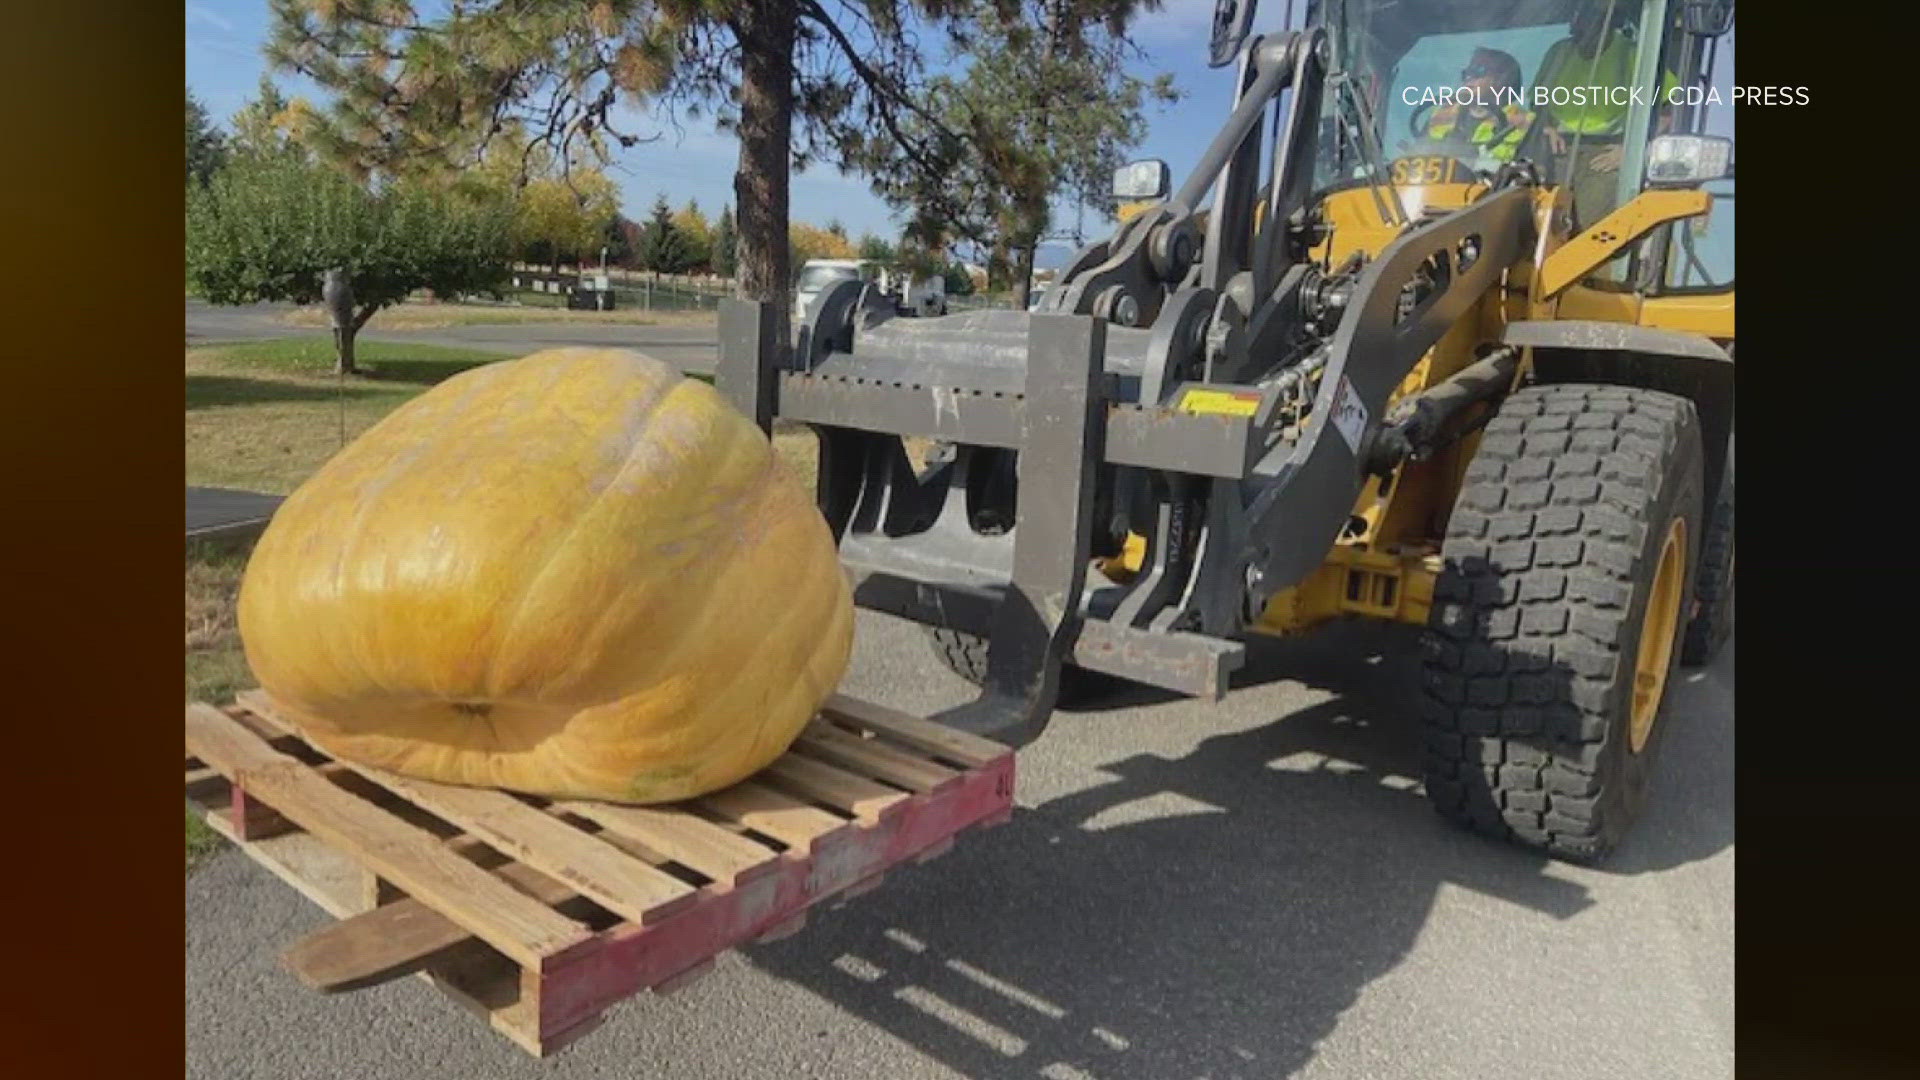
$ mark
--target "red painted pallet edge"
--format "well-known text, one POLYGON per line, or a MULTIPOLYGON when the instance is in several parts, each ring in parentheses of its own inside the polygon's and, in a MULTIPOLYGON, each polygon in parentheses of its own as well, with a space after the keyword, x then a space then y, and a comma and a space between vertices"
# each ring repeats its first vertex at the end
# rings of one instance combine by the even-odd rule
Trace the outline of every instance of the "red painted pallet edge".
POLYGON ((1001 823, 1011 811, 1015 759, 1012 752, 963 774, 960 784, 906 801, 897 815, 868 827, 850 830, 845 842, 828 845, 814 855, 783 855, 779 871, 710 897, 693 908, 644 927, 625 923, 574 949, 539 977, 538 1037, 543 1041, 571 1029, 623 998, 663 982, 734 947, 745 944, 797 916, 820 900, 831 898, 896 865, 944 845, 966 828, 1001 823))

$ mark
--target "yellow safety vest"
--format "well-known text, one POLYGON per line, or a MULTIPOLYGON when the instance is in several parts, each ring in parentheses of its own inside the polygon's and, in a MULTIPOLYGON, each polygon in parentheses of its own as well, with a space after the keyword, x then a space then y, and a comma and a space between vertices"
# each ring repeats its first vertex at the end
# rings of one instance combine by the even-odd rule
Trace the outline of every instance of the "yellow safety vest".
POLYGON ((1552 104, 1552 91, 1557 89, 1631 87, 1634 63, 1633 43, 1621 34, 1609 33, 1595 57, 1581 56, 1570 40, 1563 40, 1551 46, 1541 65, 1535 88, 1544 94, 1533 99, 1552 125, 1563 132, 1592 135, 1618 134, 1624 127, 1629 103, 1615 104, 1610 100, 1596 100, 1591 89, 1587 90, 1585 104, 1552 104))
MULTIPOLYGON (((1502 125, 1492 116, 1483 117, 1475 126, 1468 141, 1496 160, 1506 162, 1513 160, 1516 150, 1530 128, 1534 115, 1532 111, 1513 103, 1500 105, 1502 125)), ((1446 105, 1436 109, 1428 124, 1428 138, 1443 141, 1454 133, 1464 109, 1457 105, 1446 105)))

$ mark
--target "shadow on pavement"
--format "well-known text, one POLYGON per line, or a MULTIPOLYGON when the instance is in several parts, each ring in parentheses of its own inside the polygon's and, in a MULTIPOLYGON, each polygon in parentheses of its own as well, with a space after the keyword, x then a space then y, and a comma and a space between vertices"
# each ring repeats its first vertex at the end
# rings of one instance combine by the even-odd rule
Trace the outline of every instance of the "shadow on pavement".
MULTIPOLYGON (((1251 681, 1291 678, 1332 691, 1333 697, 1258 727, 1209 738, 1177 761, 1144 754, 1099 766, 1115 779, 1016 813, 1010 824, 963 839, 950 855, 814 922, 801 936, 747 951, 752 963, 828 999, 969 1077, 1081 1078, 1284 1077, 1302 1068, 1366 986, 1401 963, 1420 934, 1443 885, 1565 920, 1592 903, 1576 872, 1548 873, 1543 857, 1448 827, 1431 810, 1419 785, 1418 653, 1396 628, 1357 623, 1298 640, 1262 643, 1248 668, 1251 681)), ((1649 811, 1607 872, 1640 873, 1703 858, 1731 844, 1731 698, 1719 712, 1683 675, 1649 811)))

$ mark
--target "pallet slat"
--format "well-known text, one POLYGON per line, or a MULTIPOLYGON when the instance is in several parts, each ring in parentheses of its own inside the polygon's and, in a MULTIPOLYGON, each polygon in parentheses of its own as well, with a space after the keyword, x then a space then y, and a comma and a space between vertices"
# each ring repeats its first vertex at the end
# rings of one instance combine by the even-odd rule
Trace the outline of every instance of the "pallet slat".
POLYGON ((696 800, 699 805, 801 851, 808 851, 847 827, 848 823, 823 810, 751 781, 744 781, 731 787, 696 800))
POLYGON ((462 828, 521 863, 555 877, 607 909, 638 923, 653 922, 694 901, 693 887, 641 861, 598 838, 500 791, 443 784, 399 776, 383 770, 354 766, 359 774, 462 828))
POLYGON ((437 839, 342 789, 293 758, 271 748, 254 733, 225 714, 201 703, 186 706, 186 733, 195 753, 314 836, 360 855, 376 873, 423 900, 515 960, 538 970, 548 958, 591 940, 591 932, 446 849, 437 839))
MULTIPOLYGON (((313 933, 283 952, 283 961, 306 986, 324 992, 339 992, 367 987, 434 966, 457 950, 468 948, 477 941, 472 933, 415 898, 405 897, 344 918, 313 933)), ((508 862, 489 870, 531 898, 551 907, 571 901, 581 895, 554 879, 520 863, 508 862)), ((470 859, 490 849, 480 841, 463 835, 446 843, 449 849, 470 859)))
POLYGON ((867 739, 829 723, 815 721, 807 726, 794 748, 801 753, 921 793, 937 792, 957 781, 960 773, 926 759, 914 757, 879 740, 867 739))
POLYGON ((737 885, 772 870, 772 849, 683 811, 585 801, 566 801, 554 804, 553 809, 577 815, 597 823, 610 832, 630 840, 725 885, 737 885))
POLYGON ((383 905, 314 931, 282 952, 283 962, 307 988, 330 993, 370 987, 425 968, 435 957, 449 949, 476 940, 472 934, 428 906, 410 898, 383 905))
POLYGON ((877 819, 898 809, 908 797, 907 793, 811 759, 788 753, 765 769, 765 774, 780 781, 791 790, 862 818, 877 819))
POLYGON ((847 722, 884 734, 906 745, 974 767, 984 766, 1010 752, 1006 746, 954 728, 869 702, 834 693, 823 706, 823 712, 847 722))

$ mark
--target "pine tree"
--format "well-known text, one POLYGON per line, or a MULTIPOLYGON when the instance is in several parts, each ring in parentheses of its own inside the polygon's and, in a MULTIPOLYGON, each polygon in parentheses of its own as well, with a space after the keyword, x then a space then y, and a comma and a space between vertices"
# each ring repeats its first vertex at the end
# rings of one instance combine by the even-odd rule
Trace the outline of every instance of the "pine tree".
POLYGON ((206 109, 188 89, 186 93, 186 127, 185 136, 186 180, 205 185, 225 161, 227 150, 224 137, 212 124, 206 109))
POLYGON ((414 167, 465 168, 484 157, 488 142, 517 123, 566 162, 581 150, 602 156, 656 137, 623 130, 623 105, 643 100, 688 115, 713 115, 740 140, 733 195, 738 237, 732 256, 743 296, 774 302, 784 338, 790 272, 788 203, 791 172, 823 159, 850 166, 884 141, 915 169, 942 173, 964 149, 923 105, 923 40, 961 45, 983 0, 862 0, 842 5, 796 0, 611 0, 533 3, 522 0, 469 0, 433 8, 388 0, 269 0, 273 27, 265 53, 278 69, 302 73, 334 94, 334 104, 307 139, 328 158, 349 162, 357 175, 394 174, 414 167), (916 129, 899 122, 908 114, 922 117, 916 129))
POLYGON ((714 229, 712 243, 711 260, 714 272, 724 277, 732 278, 736 271, 736 247, 738 238, 731 206, 723 207, 714 229))
POLYGON ((645 268, 655 273, 676 274, 684 272, 688 264, 688 247, 686 238, 673 222, 673 212, 663 194, 656 201, 644 235, 641 258, 645 268))

